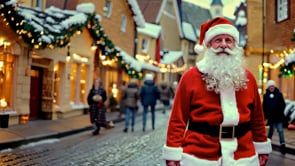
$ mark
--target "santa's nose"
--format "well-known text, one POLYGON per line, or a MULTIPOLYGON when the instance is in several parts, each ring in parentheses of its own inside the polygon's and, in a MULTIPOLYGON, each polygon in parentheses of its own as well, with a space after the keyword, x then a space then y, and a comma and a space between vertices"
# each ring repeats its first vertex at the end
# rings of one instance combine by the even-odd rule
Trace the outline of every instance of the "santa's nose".
POLYGON ((221 44, 220 42, 220 47, 222 48, 226 48, 227 46, 227 42, 226 44, 225 40, 222 40, 221 44))

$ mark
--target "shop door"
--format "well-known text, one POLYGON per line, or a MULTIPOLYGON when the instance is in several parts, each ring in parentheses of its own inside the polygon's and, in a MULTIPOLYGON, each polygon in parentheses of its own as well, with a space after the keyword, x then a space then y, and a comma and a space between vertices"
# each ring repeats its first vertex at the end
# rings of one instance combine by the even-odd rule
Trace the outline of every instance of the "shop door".
POLYGON ((31 72, 31 80, 30 97, 30 117, 29 115, 30 120, 34 120, 39 119, 41 114, 42 90, 42 68, 32 67, 31 72))

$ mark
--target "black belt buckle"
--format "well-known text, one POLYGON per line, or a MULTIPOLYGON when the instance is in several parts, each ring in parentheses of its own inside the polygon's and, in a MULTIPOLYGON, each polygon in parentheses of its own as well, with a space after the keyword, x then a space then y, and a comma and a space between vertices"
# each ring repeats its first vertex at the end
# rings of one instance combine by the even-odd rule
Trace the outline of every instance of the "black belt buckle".
POLYGON ((219 131, 219 139, 233 139, 235 136, 235 126, 221 126, 220 124, 219 131))

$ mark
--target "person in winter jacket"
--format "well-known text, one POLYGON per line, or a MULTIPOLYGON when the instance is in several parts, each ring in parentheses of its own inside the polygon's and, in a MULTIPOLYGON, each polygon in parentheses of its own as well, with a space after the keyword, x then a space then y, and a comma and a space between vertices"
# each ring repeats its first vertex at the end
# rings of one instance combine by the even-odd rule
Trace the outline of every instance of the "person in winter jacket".
POLYGON ((122 84, 120 88, 121 95, 120 99, 121 99, 119 102, 119 111, 118 118, 120 118, 124 115, 125 115, 126 110, 124 98, 122 96, 123 91, 127 88, 126 81, 124 81, 123 79, 122 84))
POLYGON ((153 80, 153 74, 148 73, 148 74, 145 75, 145 79, 144 83, 140 89, 140 97, 141 103, 143 107, 143 131, 145 131, 146 127, 147 114, 150 106, 151 111, 152 121, 152 128, 154 131, 155 127, 155 107, 157 100, 158 98, 159 100, 159 93, 158 89, 153 80))
POLYGON ((122 131, 127 132, 128 132, 128 129, 130 120, 131 118, 131 130, 133 133, 135 123, 136 115, 138 108, 137 101, 138 103, 139 97, 139 88, 137 82, 137 80, 133 79, 131 79, 127 86, 128 87, 124 89, 122 95, 122 101, 124 101, 125 109, 125 129, 122 131))
POLYGON ((252 73, 244 67, 243 58, 243 49, 238 45, 239 39, 239 33, 235 26, 228 20, 222 17, 216 17, 203 23, 200 29, 200 37, 198 43, 195 47, 195 51, 204 56, 201 60, 197 62, 195 67, 188 69, 182 76, 177 87, 167 129, 166 142, 163 148, 162 157, 166 162, 166 166, 261 166, 265 166, 272 149, 271 140, 267 138, 261 101, 256 80, 252 73))
POLYGON ((283 128, 283 124, 285 120, 284 109, 285 111, 285 106, 286 106, 284 98, 282 94, 276 86, 275 81, 271 80, 270 79, 267 83, 267 87, 266 92, 263 96, 263 107, 265 118, 266 119, 269 126, 268 134, 268 138, 272 138, 274 131, 275 127, 277 129, 279 136, 280 146, 282 155, 283 154, 285 154, 285 148, 286 150, 285 143, 284 132, 283 128))
POLYGON ((173 90, 169 85, 167 82, 163 82, 158 85, 158 89, 160 94, 160 101, 162 102, 163 106, 163 111, 161 112, 165 113, 168 108, 169 110, 170 104, 170 99, 174 96, 173 91, 173 90))
POLYGON ((101 127, 108 127, 108 122, 107 124, 105 112, 106 111, 105 104, 104 104, 107 99, 107 97, 106 92, 100 79, 95 79, 94 83, 88 94, 87 99, 87 100, 89 107, 90 122, 96 126, 96 129, 91 133, 94 135, 98 135, 101 127))

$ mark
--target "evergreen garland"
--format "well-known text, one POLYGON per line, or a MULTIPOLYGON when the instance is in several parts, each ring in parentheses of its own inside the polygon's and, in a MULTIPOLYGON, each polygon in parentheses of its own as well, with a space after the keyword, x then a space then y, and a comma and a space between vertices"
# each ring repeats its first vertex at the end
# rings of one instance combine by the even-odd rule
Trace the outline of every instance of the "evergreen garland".
POLYGON ((295 65, 295 63, 292 63, 288 65, 282 65, 280 66, 280 70, 279 77, 283 77, 282 76, 287 78, 289 77, 293 77, 295 65))
POLYGON ((39 49, 43 49, 48 48, 53 49, 57 47, 65 47, 70 43, 71 37, 77 33, 82 32, 83 28, 86 27, 94 41, 95 41, 97 45, 101 45, 102 51, 104 54, 106 56, 117 61, 119 67, 123 68, 128 75, 133 78, 142 79, 142 71, 137 71, 130 66, 130 64, 124 62, 119 50, 117 50, 112 42, 105 33, 100 25, 100 21, 98 16, 94 13, 90 14, 80 13, 73 11, 69 11, 65 12, 62 10, 56 8, 53 14, 44 12, 35 9, 29 8, 22 6, 15 6, 12 1, 8 0, 1 0, 0 5, 0 9, 1 15, 5 17, 5 21, 9 24, 12 30, 23 39, 23 41, 27 44, 29 48, 39 49), (61 24, 65 21, 69 22, 75 19, 72 18, 78 15, 83 18, 83 14, 85 17, 85 22, 72 22, 72 24, 66 24, 70 26, 68 27, 62 28, 61 24), (30 13, 30 18, 24 17, 25 13, 21 12, 25 10, 30 13))

